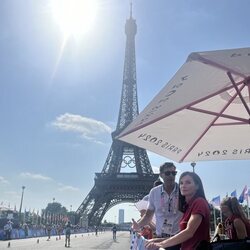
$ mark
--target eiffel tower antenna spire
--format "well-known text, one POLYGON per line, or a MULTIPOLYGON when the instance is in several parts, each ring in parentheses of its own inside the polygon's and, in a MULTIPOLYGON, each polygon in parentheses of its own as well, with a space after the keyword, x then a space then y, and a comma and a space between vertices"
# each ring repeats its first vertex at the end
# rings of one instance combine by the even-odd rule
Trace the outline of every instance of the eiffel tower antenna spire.
POLYGON ((130 19, 132 19, 132 2, 130 2, 130 19))
POLYGON ((143 198, 151 189, 154 181, 159 177, 153 172, 146 150, 116 139, 116 136, 132 122, 139 113, 138 106, 136 75, 135 44, 135 36, 137 32, 136 20, 132 18, 132 2, 130 8, 130 18, 126 20, 125 28, 126 42, 122 89, 119 113, 116 129, 112 134, 113 141, 101 173, 95 173, 95 182, 94 186, 82 203, 76 212, 81 220, 87 222, 87 226, 99 225, 107 211, 112 207, 120 203, 129 202, 133 203, 143 198))

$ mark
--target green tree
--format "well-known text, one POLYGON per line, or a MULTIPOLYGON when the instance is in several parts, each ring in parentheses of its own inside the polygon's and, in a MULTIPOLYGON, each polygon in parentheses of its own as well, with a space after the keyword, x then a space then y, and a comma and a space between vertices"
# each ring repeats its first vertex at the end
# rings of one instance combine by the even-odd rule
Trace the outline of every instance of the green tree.
POLYGON ((52 203, 48 203, 46 209, 45 207, 45 212, 48 212, 52 214, 65 214, 67 213, 67 209, 58 202, 54 202, 52 203))

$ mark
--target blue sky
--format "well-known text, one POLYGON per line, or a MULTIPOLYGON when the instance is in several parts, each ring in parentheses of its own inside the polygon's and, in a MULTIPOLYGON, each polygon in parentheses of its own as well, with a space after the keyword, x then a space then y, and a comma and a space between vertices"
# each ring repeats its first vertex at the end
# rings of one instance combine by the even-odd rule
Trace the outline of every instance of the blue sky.
MULTIPOLYGON (((129 1, 119 0, 96 0, 99 7, 94 26, 80 37, 69 37, 62 50, 64 36, 50 9, 51 0, 1 0, 0 5, 0 110, 1 118, 0 141, 0 202, 19 209, 21 196, 21 186, 26 185, 23 204, 23 208, 34 210, 43 208, 54 199, 68 208, 72 205, 73 210, 77 209, 94 184, 94 173, 102 170, 112 141, 109 133, 115 129, 118 116, 122 83, 125 46, 124 26, 129 14, 129 1)), ((171 78, 185 61, 188 55, 192 52, 245 47, 249 47, 250 35, 249 31, 250 23, 249 14, 250 2, 246 0, 168 0, 133 0, 133 14, 137 24, 136 48, 137 79, 139 106, 141 111, 171 78)), ((250 186, 249 175, 250 160, 245 161, 207 162, 196 163, 196 171, 202 178, 208 200, 218 195, 222 197, 236 189, 239 195, 245 185, 250 186)), ((161 162, 169 160, 149 152, 151 163, 156 172, 161 162)), ((128 204, 124 219, 129 220, 136 210, 128 204)), ((192 170, 189 163, 176 164, 179 171, 192 170)), ((108 212, 107 218, 115 218, 119 205, 108 212)))

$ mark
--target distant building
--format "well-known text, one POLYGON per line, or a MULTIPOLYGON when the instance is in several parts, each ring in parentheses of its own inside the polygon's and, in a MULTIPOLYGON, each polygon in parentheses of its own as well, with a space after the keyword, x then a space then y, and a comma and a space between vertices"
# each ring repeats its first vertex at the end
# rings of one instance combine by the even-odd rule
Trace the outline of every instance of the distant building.
POLYGON ((119 215, 118 220, 118 224, 123 224, 124 222, 124 209, 119 209, 119 215))

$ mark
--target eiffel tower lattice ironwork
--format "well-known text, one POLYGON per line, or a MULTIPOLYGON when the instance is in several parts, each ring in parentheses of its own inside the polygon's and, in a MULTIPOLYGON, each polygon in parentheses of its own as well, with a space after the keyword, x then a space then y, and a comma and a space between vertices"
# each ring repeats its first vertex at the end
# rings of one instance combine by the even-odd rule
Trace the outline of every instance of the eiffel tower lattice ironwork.
POLYGON ((112 207, 120 203, 138 201, 148 194, 153 185, 153 183, 158 177, 158 175, 153 173, 153 171, 145 149, 120 141, 115 138, 138 114, 138 105, 136 75, 135 46, 135 37, 137 30, 137 26, 135 20, 132 16, 132 7, 131 5, 130 16, 125 25, 126 41, 125 57, 121 100, 119 114, 116 130, 112 134, 113 141, 110 150, 101 173, 95 173, 95 182, 94 186, 76 211, 79 216, 86 219, 89 226, 98 225, 100 224, 106 212, 112 207), (122 172, 123 169, 130 169, 134 168, 134 172, 122 172))

